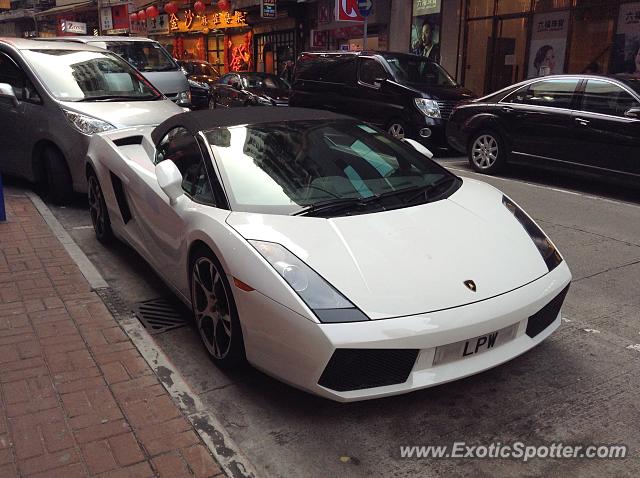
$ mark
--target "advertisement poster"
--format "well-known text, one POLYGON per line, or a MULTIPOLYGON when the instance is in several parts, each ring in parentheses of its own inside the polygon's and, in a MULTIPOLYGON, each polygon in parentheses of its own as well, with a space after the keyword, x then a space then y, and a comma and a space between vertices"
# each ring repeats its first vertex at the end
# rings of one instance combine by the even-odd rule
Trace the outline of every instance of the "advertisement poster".
POLYGON ((436 62, 440 62, 440 13, 434 14, 415 16, 412 19, 411 34, 411 41, 410 52, 425 57, 436 62))
POLYGON ((413 16, 420 16, 440 13, 441 0, 413 0, 413 16))
POLYGON ((553 13, 537 14, 534 16, 533 27, 529 57, 528 78, 543 76, 554 74, 563 74, 565 66, 565 57, 569 19, 569 12, 555 12, 553 13))
POLYGON ((640 79, 640 3, 620 4, 620 11, 616 36, 615 38, 611 69, 612 73, 620 73, 629 74, 640 79))

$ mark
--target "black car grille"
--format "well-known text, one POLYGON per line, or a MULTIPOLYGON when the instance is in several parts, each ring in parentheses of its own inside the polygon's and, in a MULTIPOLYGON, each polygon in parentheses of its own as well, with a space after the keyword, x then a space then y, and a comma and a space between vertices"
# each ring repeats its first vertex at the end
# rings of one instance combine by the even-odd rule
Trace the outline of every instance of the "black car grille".
POLYGON ((437 103, 439 107, 442 120, 443 119, 449 119, 454 108, 459 101, 453 100, 438 100, 437 103))
POLYGON ((529 317, 526 330, 527 335, 532 338, 536 336, 549 326, 557 317, 569 288, 569 285, 565 289, 535 314, 529 317))
POLYGON ((412 369, 418 354, 418 349, 336 349, 328 363, 318 383, 322 386, 337 391, 348 391, 404 383, 407 379, 412 369))

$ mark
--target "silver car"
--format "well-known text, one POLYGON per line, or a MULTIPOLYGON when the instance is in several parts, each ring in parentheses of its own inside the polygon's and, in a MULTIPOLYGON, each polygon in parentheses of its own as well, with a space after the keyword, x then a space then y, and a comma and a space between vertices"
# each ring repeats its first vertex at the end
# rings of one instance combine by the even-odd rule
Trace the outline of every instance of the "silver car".
POLYGON ((69 199, 73 191, 86 192, 85 157, 91 134, 131 126, 154 125, 183 110, 165 97, 142 75, 117 55, 103 49, 78 43, 48 42, 11 38, 0 38, 0 171, 42 183, 48 187, 50 198, 59 203, 69 199))

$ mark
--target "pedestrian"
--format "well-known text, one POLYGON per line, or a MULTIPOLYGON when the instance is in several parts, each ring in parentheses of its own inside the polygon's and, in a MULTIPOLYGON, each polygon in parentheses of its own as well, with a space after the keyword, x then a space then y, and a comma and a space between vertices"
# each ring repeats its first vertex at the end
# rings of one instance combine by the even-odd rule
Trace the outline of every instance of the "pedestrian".
POLYGON ((288 83, 290 84, 292 80, 293 74, 293 68, 294 66, 293 61, 289 60, 288 59, 285 63, 284 68, 280 76, 283 79, 288 83))

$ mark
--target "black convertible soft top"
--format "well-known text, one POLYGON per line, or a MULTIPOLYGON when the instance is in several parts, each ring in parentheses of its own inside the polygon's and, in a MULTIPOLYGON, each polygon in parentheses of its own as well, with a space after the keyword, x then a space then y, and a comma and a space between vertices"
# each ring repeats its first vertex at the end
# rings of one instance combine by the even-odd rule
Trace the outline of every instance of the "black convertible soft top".
POLYGON ((226 127, 247 124, 254 124, 274 122, 314 120, 333 120, 348 119, 350 117, 321 110, 286 107, 240 107, 234 108, 195 111, 177 114, 167 119, 154 129, 151 136, 154 144, 158 144, 168 131, 181 125, 194 135, 201 131, 207 131, 217 127, 226 127))

